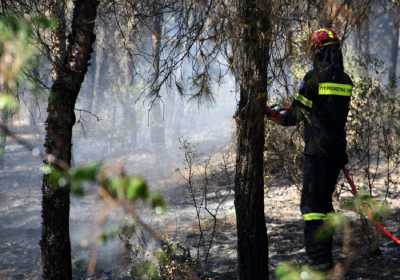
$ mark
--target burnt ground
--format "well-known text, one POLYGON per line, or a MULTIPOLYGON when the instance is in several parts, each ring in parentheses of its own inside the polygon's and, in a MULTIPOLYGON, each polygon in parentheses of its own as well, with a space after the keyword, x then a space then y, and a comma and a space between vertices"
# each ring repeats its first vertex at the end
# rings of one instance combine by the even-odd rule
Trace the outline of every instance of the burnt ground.
MULTIPOLYGON (((20 146, 10 142, 7 147, 5 166, 0 172, 0 279, 40 279, 40 252, 38 243, 40 238, 40 184, 41 180, 40 167, 41 161, 20 146)), ((122 242, 115 240, 97 248, 97 260, 96 273, 88 278, 85 271, 93 252, 90 246, 99 230, 93 221, 104 206, 96 202, 96 194, 91 194, 82 199, 73 198, 71 208, 71 236, 73 253, 74 279, 128 279, 129 263, 126 250, 122 242)), ((299 192, 297 188, 281 180, 273 179, 265 198, 269 245, 269 255, 271 278, 274 279, 273 271, 280 262, 301 263, 304 259, 304 250, 302 246, 302 235, 303 227, 301 217, 298 210, 299 192)), ((195 209, 189 192, 184 180, 175 170, 161 172, 148 178, 153 188, 162 192, 167 201, 168 211, 163 216, 153 215, 149 209, 139 213, 151 225, 160 232, 189 249, 193 260, 197 255, 197 247, 199 235, 195 209)), ((214 243, 211 247, 208 262, 203 268, 212 279, 235 279, 236 271, 236 243, 235 220, 232 190, 232 184, 223 172, 214 165, 216 171, 210 177, 207 200, 211 210, 220 204, 221 199, 225 200, 218 212, 214 243)), ((351 252, 355 255, 344 279, 400 279, 400 247, 394 245, 385 239, 380 240, 381 255, 368 254, 368 241, 363 238, 365 234, 358 222, 357 216, 344 212, 354 221, 351 252)), ((121 155, 118 160, 124 163, 137 173, 145 172, 161 165, 157 160, 143 153, 139 155, 121 155)), ((390 200, 395 211, 385 223, 395 234, 400 235, 400 210, 398 200, 390 200)), ((204 229, 204 239, 208 242, 213 219, 203 213, 202 222, 204 229)), ((338 240, 334 250, 336 259, 341 259, 338 240)), ((200 191, 203 182, 201 176, 197 180, 197 185, 200 191)), ((202 192, 198 191, 195 197, 201 202, 202 192)), ((204 251, 200 250, 200 259, 204 261, 204 251)), ((123 213, 115 213, 120 218, 123 213)), ((230 176, 233 168, 229 168, 230 176)))

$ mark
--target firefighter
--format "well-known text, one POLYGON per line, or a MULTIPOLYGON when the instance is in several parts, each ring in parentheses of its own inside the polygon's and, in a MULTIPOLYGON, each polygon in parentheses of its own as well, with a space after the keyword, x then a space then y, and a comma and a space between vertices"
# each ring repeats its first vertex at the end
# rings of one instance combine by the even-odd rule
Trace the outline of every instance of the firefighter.
POLYGON ((304 121, 304 138, 305 144, 304 157, 303 184, 300 207, 304 220, 304 240, 307 257, 311 266, 320 270, 328 270, 333 266, 332 253, 332 237, 318 238, 317 234, 328 213, 333 212, 332 197, 340 171, 347 162, 346 147, 346 135, 345 128, 353 86, 351 79, 344 71, 340 41, 336 33, 332 29, 324 28, 312 33, 310 38, 313 63, 313 69, 306 74, 290 107, 286 109, 271 110, 267 106, 267 117, 275 122, 284 126, 292 126, 304 121))

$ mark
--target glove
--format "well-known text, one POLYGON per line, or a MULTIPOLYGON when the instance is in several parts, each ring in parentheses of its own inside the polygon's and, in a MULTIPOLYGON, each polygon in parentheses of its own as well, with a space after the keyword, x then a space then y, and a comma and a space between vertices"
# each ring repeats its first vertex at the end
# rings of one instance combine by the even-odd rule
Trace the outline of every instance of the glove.
POLYGON ((276 104, 270 107, 267 106, 266 109, 266 115, 268 119, 274 121, 275 123, 282 124, 284 120, 284 115, 286 114, 287 110, 288 109, 283 108, 276 104))

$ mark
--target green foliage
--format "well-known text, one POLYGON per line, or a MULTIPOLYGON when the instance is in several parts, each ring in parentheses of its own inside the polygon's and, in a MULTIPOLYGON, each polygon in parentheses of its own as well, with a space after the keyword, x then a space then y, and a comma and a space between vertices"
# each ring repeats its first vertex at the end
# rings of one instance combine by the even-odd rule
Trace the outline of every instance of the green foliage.
POLYGON ((131 271, 131 275, 134 279, 153 280, 157 280, 161 279, 160 277, 158 268, 156 264, 149 260, 146 260, 142 262, 141 261, 140 265, 135 266, 135 269, 131 271))
POLYGON ((192 259, 190 254, 190 250, 178 242, 173 242, 169 240, 165 240, 160 251, 154 252, 160 267, 160 273, 163 279, 192 279, 193 271, 198 271, 199 267, 199 263, 192 259))
POLYGON ((113 228, 103 231, 97 238, 97 239, 100 244, 104 245, 109 241, 114 239, 118 236, 120 232, 120 228, 116 227, 117 228, 113 228))
POLYGON ((304 146, 302 136, 302 125, 294 128, 286 128, 284 129, 279 125, 269 122, 266 126, 266 136, 264 154, 266 159, 268 159, 268 164, 264 166, 268 169, 265 172, 267 176, 273 176, 277 174, 282 175, 286 177, 296 184, 301 184, 302 164, 302 153, 304 146))
MULTIPOLYGON (((132 176, 127 176, 121 171, 117 174, 111 174, 100 162, 93 162, 63 171, 46 164, 42 167, 42 171, 47 177, 51 185, 55 187, 70 187, 73 195, 82 196, 85 194, 83 186, 86 183, 98 184, 100 189, 99 193, 106 203, 112 201, 111 206, 119 206, 129 214, 132 214, 133 223, 109 227, 102 231, 97 238, 98 243, 103 245, 110 241, 127 236, 131 236, 136 230, 138 225, 144 225, 138 221, 134 215, 130 206, 138 200, 146 202, 159 213, 165 209, 165 203, 163 197, 158 193, 150 192, 147 184, 143 178, 132 176)), ((155 257, 160 261, 144 258, 139 260, 135 260, 131 272, 131 276, 135 279, 144 279, 155 280, 160 279, 160 275, 159 262, 167 262, 165 257, 159 254, 155 257)))
POLYGON ((389 207, 384 203, 380 202, 377 200, 371 197, 368 193, 364 192, 360 192, 355 198, 354 201, 353 206, 354 204, 354 209, 359 213, 363 215, 371 218, 376 221, 381 221, 391 213, 391 211, 389 207))
POLYGON ((348 224, 348 220, 343 214, 337 213, 329 213, 327 218, 322 226, 318 230, 316 238, 320 240, 322 240, 332 236, 338 228, 342 228, 348 224))
POLYGON ((135 198, 140 198, 144 200, 148 200, 149 194, 148 188, 145 182, 142 178, 138 178, 136 177, 129 180, 128 181, 126 196, 128 200, 137 199, 135 198))
POLYGON ((2 110, 6 110, 11 111, 17 108, 18 104, 16 100, 13 96, 6 94, 2 94, 4 95, 0 95, 0 111, 2 110))
POLYGON ((362 174, 360 183, 366 186, 371 197, 375 190, 374 185, 375 179, 381 176, 380 172, 384 171, 385 179, 385 187, 388 189, 393 185, 398 183, 397 176, 393 176, 400 162, 400 143, 399 139, 400 123, 400 101, 393 87, 387 87, 382 81, 383 72, 382 62, 371 58, 366 59, 355 57, 347 62, 347 67, 352 74, 352 78, 354 82, 354 86, 350 111, 347 126, 347 136, 349 154, 353 170, 359 170, 362 174))
POLYGON ((86 164, 78 166, 80 167, 75 168, 71 168, 68 173, 70 174, 72 181, 76 183, 80 183, 84 181, 95 181, 98 174, 102 165, 98 162, 93 162, 86 164))
POLYGON ((144 201, 149 203, 158 212, 162 212, 165 208, 165 203, 163 197, 158 193, 154 193, 150 192, 148 186, 143 178, 137 177, 130 177, 122 176, 120 177, 113 177, 106 180, 102 183, 103 186, 113 198, 120 200, 133 201, 140 199, 144 201))
POLYGON ((65 180, 67 180, 66 176, 68 176, 68 174, 50 165, 45 165, 41 167, 41 170, 44 175, 47 175, 48 181, 50 186, 55 187, 64 187, 66 186, 68 182, 65 180))
POLYGON ((165 266, 169 263, 169 259, 167 254, 162 250, 159 250, 154 253, 156 254, 154 254, 158 261, 161 266, 165 266))
POLYGON ((143 178, 134 176, 118 175, 104 178, 105 170, 100 162, 93 162, 63 171, 49 165, 42 166, 43 174, 47 175, 50 185, 54 187, 70 187, 73 195, 82 196, 85 194, 83 187, 85 183, 96 183, 105 189, 112 198, 121 201, 135 202, 137 200, 141 200, 147 203, 159 213, 163 212, 166 206, 165 202, 161 194, 154 192, 150 192, 147 184, 143 178))
POLYGON ((307 266, 299 266, 287 263, 282 263, 280 264, 279 264, 275 271, 275 275, 277 279, 282 280, 325 280, 326 278, 324 274, 313 270, 307 266))
POLYGON ((93 162, 88 164, 82 165, 78 167, 70 169, 68 172, 68 176, 70 181, 71 191, 74 195, 80 197, 84 195, 83 184, 86 182, 95 182, 98 174, 101 168, 101 164, 97 162, 93 162))
POLYGON ((73 194, 77 196, 84 196, 83 184, 86 182, 95 182, 102 164, 94 162, 70 169, 66 171, 63 171, 50 165, 44 165, 41 169, 42 173, 47 176, 49 183, 52 187, 63 187, 70 186, 73 194))
POLYGON ((32 62, 34 57, 37 53, 37 49, 33 40, 33 30, 34 26, 39 29, 45 29, 52 28, 54 25, 53 21, 45 17, 24 18, 11 15, 2 15, 0 19, 0 76, 2 81, 0 86, 1 90, 0 95, 0 110, 9 110, 9 111, 17 109, 18 102, 12 94, 16 87, 17 81, 23 77, 23 70, 32 62))
POLYGON ((32 33, 32 23, 25 19, 10 15, 4 15, 6 16, 1 16, 0 21, 0 39, 3 44, 9 41, 17 42, 18 41, 23 44, 27 46, 30 42, 32 33))
POLYGON ((135 279, 163 279, 167 280, 178 279, 193 279, 193 274, 197 267, 191 258, 190 254, 190 250, 186 248, 181 244, 177 242, 173 242, 167 239, 162 241, 162 247, 154 251, 149 251, 141 246, 134 240, 132 240, 132 236, 130 232, 128 232, 128 236, 124 236, 124 232, 120 235, 127 239, 129 250, 131 250, 131 264, 130 275, 135 279))
POLYGON ((151 206, 156 209, 157 214, 158 213, 161 213, 165 211, 166 207, 165 201, 160 193, 152 193, 150 197, 151 206))
POLYGON ((42 16, 37 16, 39 17, 33 17, 31 20, 32 25, 36 26, 36 28, 46 29, 51 30, 55 30, 58 26, 58 21, 55 19, 42 16))
POLYGON ((395 6, 400 7, 400 0, 391 0, 391 3, 395 6))

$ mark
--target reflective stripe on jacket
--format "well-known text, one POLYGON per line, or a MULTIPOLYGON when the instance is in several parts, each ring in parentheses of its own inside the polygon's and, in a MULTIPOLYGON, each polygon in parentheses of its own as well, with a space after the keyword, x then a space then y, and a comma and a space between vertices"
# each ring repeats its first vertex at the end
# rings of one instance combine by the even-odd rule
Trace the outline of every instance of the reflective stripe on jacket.
POLYGON ((305 154, 311 155, 332 157, 344 161, 346 148, 346 139, 345 126, 348 114, 353 84, 349 76, 344 72, 334 77, 328 74, 322 75, 313 70, 306 74, 303 80, 290 108, 284 116, 284 125, 297 125, 300 121, 304 121, 304 128, 305 154))

